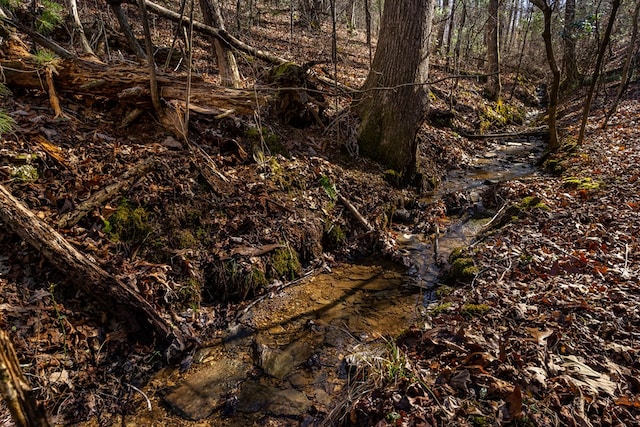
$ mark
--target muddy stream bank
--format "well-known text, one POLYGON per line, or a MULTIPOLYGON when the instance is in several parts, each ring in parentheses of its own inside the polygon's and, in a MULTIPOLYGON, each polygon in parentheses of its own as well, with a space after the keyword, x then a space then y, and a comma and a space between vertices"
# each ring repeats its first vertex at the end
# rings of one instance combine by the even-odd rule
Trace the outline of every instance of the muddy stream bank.
MULTIPOLYGON (((482 207, 482 194, 491 184, 531 174, 543 148, 540 141, 497 141, 467 168, 451 172, 434 195, 423 202, 430 203, 452 195, 463 198, 464 207, 453 221, 437 235, 437 250, 434 246, 434 237, 400 232, 397 242, 412 266, 409 270, 382 260, 370 260, 357 264, 348 264, 309 278, 263 299, 238 317, 236 322, 194 355, 194 364, 188 372, 182 374, 178 369, 161 372, 149 387, 165 390, 162 401, 170 411, 188 420, 206 420, 207 425, 243 426, 270 420, 278 425, 318 425, 345 394, 350 374, 362 358, 382 358, 385 350, 396 336, 411 325, 426 319, 429 303, 435 299, 434 292, 441 270, 435 259, 445 259, 454 248, 468 245, 491 214, 482 207)), ((154 411, 141 413, 136 424, 154 423, 154 411)))

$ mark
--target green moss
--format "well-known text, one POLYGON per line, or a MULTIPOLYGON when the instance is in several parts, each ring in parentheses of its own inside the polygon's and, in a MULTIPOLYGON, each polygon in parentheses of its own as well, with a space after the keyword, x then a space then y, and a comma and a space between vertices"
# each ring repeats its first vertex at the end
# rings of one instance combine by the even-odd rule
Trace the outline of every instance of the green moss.
POLYGON ((475 316, 480 316, 485 314, 492 309, 488 304, 481 304, 465 303, 460 310, 462 314, 472 317, 475 316))
POLYGON ((205 295, 208 301, 212 302, 229 301, 241 301, 254 296, 258 293, 260 289, 267 285, 268 281, 263 271, 256 266, 238 259, 232 258, 212 264, 206 274, 206 290, 205 295))
POLYGON ((506 103, 501 99, 494 104, 489 105, 482 109, 480 113, 480 131, 485 132, 492 128, 501 128, 509 124, 523 124, 526 114, 524 109, 506 103))
POLYGON ((295 278, 300 272, 302 268, 296 253, 287 247, 288 248, 282 248, 275 251, 271 258, 271 263, 274 275, 280 278, 291 280, 295 278))
POLYGON ((450 287, 445 285, 441 285, 443 286, 438 287, 435 292, 437 298, 443 298, 447 296, 451 293, 453 289, 450 287))
POLYGON ((257 128, 259 127, 249 127, 245 132, 246 137, 255 143, 254 144, 263 142, 268 148, 271 155, 280 154, 286 158, 290 158, 290 153, 287 147, 283 145, 279 136, 265 127, 257 128))
POLYGON ((473 427, 484 427, 493 425, 493 424, 488 417, 480 415, 470 415, 468 420, 473 427))
POLYGON ((451 308, 453 304, 450 302, 445 302, 440 304, 435 307, 430 311, 431 315, 437 315, 446 311, 451 308))
POLYGON ((566 188, 578 190, 597 190, 601 188, 602 184, 601 181, 593 180, 589 177, 577 177, 571 176, 563 179, 563 186, 566 188))
POLYGON ((479 272, 479 269, 475 265, 473 259, 468 257, 457 258, 451 265, 451 268, 449 274, 449 278, 454 281, 459 282, 467 282, 474 278, 479 272))
POLYGON ((543 164, 543 168, 545 171, 555 175, 561 175, 567 168, 565 162, 558 158, 550 158, 545 160, 543 164))
POLYGON ((197 240, 189 230, 178 230, 175 234, 176 245, 178 249, 195 248, 198 244, 197 240))
POLYGON ((143 207, 136 207, 127 200, 122 199, 115 213, 106 221, 103 229, 114 242, 138 243, 145 239, 152 231, 149 214, 143 207))
POLYGON ((465 253, 466 249, 462 247, 458 247, 453 249, 448 258, 448 262, 451 264, 457 259, 465 256, 465 253))
POLYGON ((346 235, 340 225, 327 220, 325 223, 322 240, 322 246, 327 250, 334 250, 340 247, 346 240, 346 235))
POLYGON ((521 201, 516 204, 516 207, 521 210, 534 210, 532 209, 550 210, 550 208, 544 203, 542 201, 539 197, 533 196, 526 196, 521 201))
POLYGON ((25 182, 29 182, 37 180, 39 177, 39 173, 37 169, 33 166, 29 164, 25 164, 17 167, 12 167, 10 170, 10 174, 12 178, 18 181, 25 182))
POLYGON ((177 290, 177 302, 179 306, 185 308, 189 307, 195 309, 200 308, 201 298, 201 283, 197 279, 193 278, 189 278, 186 283, 177 290))

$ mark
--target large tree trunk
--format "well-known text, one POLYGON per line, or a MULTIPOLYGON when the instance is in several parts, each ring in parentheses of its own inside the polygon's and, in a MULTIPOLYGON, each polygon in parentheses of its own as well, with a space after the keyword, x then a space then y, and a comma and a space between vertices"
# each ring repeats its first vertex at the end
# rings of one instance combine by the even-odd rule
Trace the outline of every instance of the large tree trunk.
POLYGON ((431 30, 433 0, 387 0, 385 3, 378 45, 370 72, 362 88, 362 92, 354 102, 353 107, 362 121, 359 129, 358 140, 361 153, 379 161, 402 175, 405 183, 412 178, 416 171, 417 151, 416 134, 428 105, 427 89, 425 83, 428 76, 429 52, 429 37, 431 30))
POLYGON ((552 84, 549 94, 548 116, 549 134, 549 140, 548 142, 550 151, 557 150, 560 146, 557 129, 557 113, 559 90, 561 73, 556 61, 553 49, 551 27, 552 15, 553 9, 547 4, 546 0, 532 0, 530 1, 543 12, 544 20, 544 26, 543 35, 548 63, 553 76, 552 84))
POLYGON ((499 63, 499 43, 498 26, 499 22, 498 17, 498 12, 499 0, 489 0, 489 17, 487 23, 487 67, 488 81, 487 92, 490 100, 495 101, 499 99, 501 92, 501 83, 499 63))
MULTIPOLYGON (((241 88, 241 80, 236 60, 232 50, 222 44, 218 38, 211 36, 211 40, 213 47, 213 53, 216 58, 223 86, 237 88, 241 88)), ((218 2, 218 0, 199 0, 201 10, 203 14, 204 23, 208 26, 225 30, 223 19, 218 2)))

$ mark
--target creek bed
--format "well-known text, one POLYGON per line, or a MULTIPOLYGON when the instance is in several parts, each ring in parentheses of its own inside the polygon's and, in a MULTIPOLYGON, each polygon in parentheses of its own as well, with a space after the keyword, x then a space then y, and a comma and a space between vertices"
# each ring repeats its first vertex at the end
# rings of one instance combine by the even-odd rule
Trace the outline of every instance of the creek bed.
MULTIPOLYGON (((207 419, 207 425, 242 426, 259 424, 274 425, 316 425, 332 408, 348 384, 349 364, 345 362, 360 354, 382 353, 382 348, 426 314, 425 305, 432 301, 440 270, 437 258, 446 258, 454 248, 468 245, 482 226, 484 220, 475 220, 469 212, 465 211, 434 238, 413 234, 399 235, 398 243, 413 267, 407 272, 396 265, 379 260, 355 264, 342 265, 331 272, 317 275, 269 296, 246 312, 215 342, 197 352, 194 357, 195 367, 185 375, 176 371, 163 374, 173 385, 162 399, 172 411, 189 420, 207 419)), ((434 201, 454 193, 463 193, 471 207, 478 208, 481 193, 486 186, 530 174, 534 169, 533 164, 542 151, 541 142, 509 142, 499 141, 492 144, 484 154, 474 159, 470 168, 451 172, 435 194, 427 202, 434 201)))

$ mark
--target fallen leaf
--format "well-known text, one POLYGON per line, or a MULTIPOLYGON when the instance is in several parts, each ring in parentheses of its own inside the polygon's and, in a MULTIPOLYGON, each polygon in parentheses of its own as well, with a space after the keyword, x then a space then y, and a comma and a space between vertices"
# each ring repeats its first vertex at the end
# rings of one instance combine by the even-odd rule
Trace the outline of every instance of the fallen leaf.
POLYGON ((533 340, 529 339, 531 341, 537 342, 540 345, 546 345, 546 339, 553 334, 554 330, 546 330, 542 331, 537 328, 526 328, 527 332, 534 338, 533 340))
POLYGON ((507 402, 508 414, 510 420, 518 419, 522 417, 522 395, 520 387, 516 385, 513 390, 510 394, 506 396, 505 401, 507 402))

